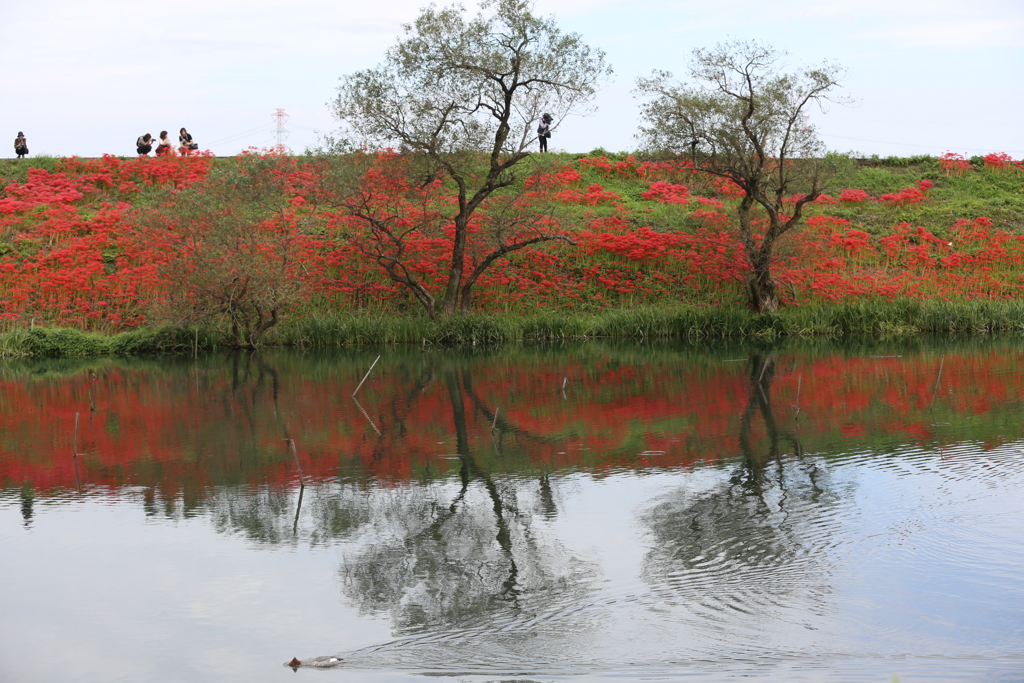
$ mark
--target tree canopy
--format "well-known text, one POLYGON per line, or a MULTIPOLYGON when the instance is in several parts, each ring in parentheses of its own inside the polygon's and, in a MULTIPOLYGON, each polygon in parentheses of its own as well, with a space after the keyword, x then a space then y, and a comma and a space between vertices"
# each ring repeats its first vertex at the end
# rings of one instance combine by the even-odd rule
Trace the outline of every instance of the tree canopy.
POLYGON ((333 104, 334 113, 362 143, 375 149, 392 148, 424 157, 457 188, 457 200, 452 219, 455 229, 450 271, 442 312, 453 313, 462 295, 463 308, 468 307, 468 293, 462 282, 470 216, 492 193, 515 183, 514 167, 529 155, 528 148, 536 139, 536 123, 544 113, 551 113, 557 121, 571 113, 585 111, 600 82, 610 74, 603 52, 589 48, 576 33, 563 33, 552 19, 534 15, 531 3, 521 0, 489 0, 475 17, 469 17, 461 6, 425 8, 376 67, 343 77, 333 104))
POLYGON ((638 93, 651 99, 643 104, 642 117, 649 125, 641 127, 641 138, 649 149, 690 155, 696 170, 730 179, 746 193, 737 210, 750 273, 748 282, 750 306, 756 311, 773 310, 779 306, 770 270, 776 240, 800 222, 804 206, 819 197, 828 174, 824 148, 807 116, 810 106, 836 100, 833 95, 843 71, 831 62, 790 72, 784 71, 786 53, 757 42, 730 41, 710 50, 695 49, 689 74, 691 83, 676 84, 670 72, 657 72, 638 81, 638 93), (755 207, 763 211, 767 225, 758 237, 754 229, 755 207))
POLYGON ((492 0, 483 4, 481 13, 471 19, 461 6, 427 7, 413 23, 403 26, 405 34, 387 53, 379 66, 343 77, 334 106, 335 115, 365 142, 377 147, 398 147, 440 155, 471 151, 510 155, 513 165, 535 139, 534 129, 543 113, 551 113, 556 121, 573 112, 579 113, 594 95, 599 82, 610 74, 602 51, 589 48, 576 33, 563 33, 551 18, 538 17, 525 0, 492 0))

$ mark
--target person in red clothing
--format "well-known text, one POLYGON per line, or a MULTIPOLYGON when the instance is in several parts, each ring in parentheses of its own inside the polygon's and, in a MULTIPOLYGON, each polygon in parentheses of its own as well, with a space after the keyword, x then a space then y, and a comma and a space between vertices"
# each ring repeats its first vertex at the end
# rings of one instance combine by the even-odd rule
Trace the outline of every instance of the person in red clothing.
POLYGON ((160 132, 160 140, 155 152, 156 156, 171 155, 173 152, 171 141, 166 130, 160 132))

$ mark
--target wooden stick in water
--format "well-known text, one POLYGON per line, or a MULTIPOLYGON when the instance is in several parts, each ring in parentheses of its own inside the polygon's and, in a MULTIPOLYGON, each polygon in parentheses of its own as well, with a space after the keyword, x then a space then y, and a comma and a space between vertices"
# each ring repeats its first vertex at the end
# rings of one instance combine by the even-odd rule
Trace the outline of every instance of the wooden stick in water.
POLYGON ((353 399, 369 376, 377 362, 379 361, 381 356, 379 355, 371 365, 365 376, 356 388, 352 395, 353 399))
POLYGON ((941 357, 939 369, 937 375, 936 381, 934 386, 932 399, 930 407, 933 407, 935 402, 939 385, 941 378, 944 362, 944 355, 941 357))
POLYGON ((304 484, 302 484, 300 479, 300 491, 298 499, 296 512, 293 524, 293 535, 297 535, 297 525, 299 518, 303 499, 304 489, 304 484))
POLYGON ((352 398, 361 412, 367 420, 371 425, 371 426, 378 435, 378 436, 382 436, 381 432, 376 426, 373 421, 363 408, 353 394, 352 398))
POLYGON ((304 487, 304 479, 303 475, 297 454, 295 444, 293 439, 289 438, 285 439, 289 444, 290 450, 294 458, 296 465, 300 482, 300 487, 304 487))
POLYGON ((73 453, 74 457, 77 457, 77 445, 78 441, 79 421, 79 412, 76 412, 75 423, 74 439, 73 448, 73 453))
POLYGON ((498 415, 499 409, 497 406, 496 408, 492 425, 492 432, 495 431, 496 427, 496 423, 498 415))

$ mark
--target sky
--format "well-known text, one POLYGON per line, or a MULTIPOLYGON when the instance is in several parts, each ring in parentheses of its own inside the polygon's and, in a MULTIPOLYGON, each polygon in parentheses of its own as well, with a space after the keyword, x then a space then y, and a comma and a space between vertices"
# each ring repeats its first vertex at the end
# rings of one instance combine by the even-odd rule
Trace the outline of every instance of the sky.
MULTIPOLYGON (((187 127, 201 147, 222 156, 277 143, 275 110, 286 110, 287 147, 299 153, 339 127, 329 108, 341 76, 375 66, 428 0, 289 0, 178 0, 172 4, 143 0, 0 0, 0 94, 0 132, 9 139, 0 156, 12 156, 14 135, 24 130, 32 155, 72 156, 131 155, 138 135, 187 127)), ((633 95, 636 79, 656 69, 685 75, 692 51, 732 39, 759 39, 789 53, 793 68, 833 60, 847 69, 841 92, 853 102, 811 115, 827 148, 860 156, 1006 152, 1016 159, 1024 157, 1024 7, 1022 0, 798 0, 732 0, 728 3, 684 0, 563 0, 535 5, 537 13, 554 16, 561 30, 580 34, 587 44, 604 50, 615 74, 595 97, 596 113, 560 122, 550 147, 573 152, 637 150, 640 105, 633 95)), ((462 3, 475 12, 472 0, 462 3)))

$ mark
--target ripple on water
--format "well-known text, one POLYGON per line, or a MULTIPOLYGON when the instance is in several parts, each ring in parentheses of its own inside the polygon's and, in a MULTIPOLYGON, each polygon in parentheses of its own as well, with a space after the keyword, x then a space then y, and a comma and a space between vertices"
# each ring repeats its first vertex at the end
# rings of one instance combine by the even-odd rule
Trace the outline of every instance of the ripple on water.
POLYGON ((808 671, 834 669, 846 661, 851 676, 908 671, 928 672, 929 677, 990 667, 995 677, 1024 659, 1019 643, 1024 624, 1012 605, 1024 604, 1022 536, 1024 517, 1024 453, 1017 446, 986 451, 973 443, 935 449, 909 448, 890 453, 854 452, 832 462, 811 455, 774 462, 752 477, 736 465, 710 471, 711 485, 694 487, 683 473, 665 479, 666 485, 637 515, 645 548, 634 580, 606 581, 598 570, 579 577, 574 589, 521 593, 515 609, 495 611, 441 632, 414 635, 345 655, 351 666, 448 671, 525 671, 551 675, 625 671, 652 675, 745 668, 786 671, 795 681, 808 671), (1021 656, 1007 665, 1007 652, 1021 656))

